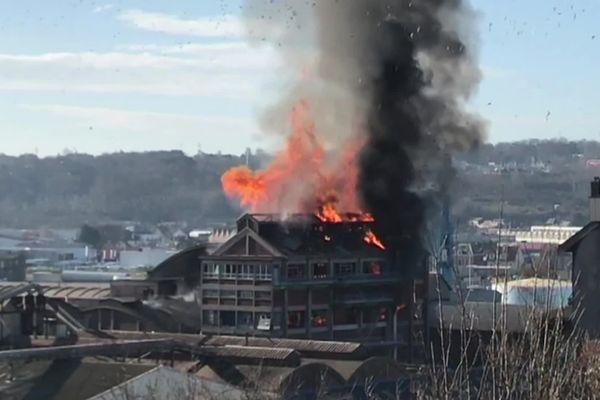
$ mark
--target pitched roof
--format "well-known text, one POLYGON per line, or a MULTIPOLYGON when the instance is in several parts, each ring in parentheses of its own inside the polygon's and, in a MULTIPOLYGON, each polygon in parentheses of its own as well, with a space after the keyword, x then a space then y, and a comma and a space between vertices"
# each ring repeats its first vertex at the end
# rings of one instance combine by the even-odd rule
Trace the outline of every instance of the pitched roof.
POLYGON ((0 367, 0 373, 7 374, 13 374, 14 380, 3 380, 0 386, 1 398, 16 399, 62 399, 83 400, 102 392, 122 382, 152 369, 155 365, 148 364, 118 363, 113 361, 109 363, 87 360, 72 360, 39 361, 23 364, 4 365, 0 367))
POLYGON ((276 248, 264 239, 251 229, 246 227, 233 237, 226 242, 216 250, 213 254, 213 256, 220 256, 226 254, 226 252, 242 240, 247 236, 251 238, 257 242, 261 246, 269 252, 274 257, 283 257, 283 254, 276 248))
POLYGON ((248 398, 246 394, 242 389, 223 383, 217 382, 194 375, 183 373, 169 367, 159 366, 140 375, 136 376, 125 382, 93 397, 88 400, 117 400, 157 398, 168 400, 181 399, 225 399, 240 400, 248 398))
POLYGON ((569 239, 559 246, 559 251, 566 252, 573 252, 578 246, 583 239, 592 232, 600 227, 600 222, 594 221, 589 223, 583 228, 569 239))

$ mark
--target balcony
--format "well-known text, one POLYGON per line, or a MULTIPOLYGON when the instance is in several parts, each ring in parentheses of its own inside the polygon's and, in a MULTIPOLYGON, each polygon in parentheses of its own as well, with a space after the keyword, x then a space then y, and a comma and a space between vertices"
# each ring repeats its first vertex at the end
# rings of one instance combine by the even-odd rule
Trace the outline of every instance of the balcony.
POLYGON ((334 299, 334 303, 347 305, 354 304, 369 304, 392 303, 394 298, 390 295, 365 295, 357 294, 355 295, 346 295, 338 297, 334 299))
POLYGON ((402 278, 398 275, 387 274, 389 275, 355 274, 357 275, 335 276, 321 276, 312 279, 306 278, 299 279, 301 278, 288 279, 277 282, 273 282, 273 285, 277 287, 302 286, 321 286, 325 284, 330 285, 358 285, 371 284, 394 283, 400 281, 402 278))

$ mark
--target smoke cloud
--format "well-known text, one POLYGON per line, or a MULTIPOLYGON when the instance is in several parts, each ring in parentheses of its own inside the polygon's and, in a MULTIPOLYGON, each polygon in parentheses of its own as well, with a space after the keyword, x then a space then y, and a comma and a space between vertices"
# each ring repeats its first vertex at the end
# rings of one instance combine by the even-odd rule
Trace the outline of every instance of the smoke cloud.
POLYGON ((361 139, 365 143, 359 155, 357 189, 364 208, 376 218, 379 233, 404 256, 419 256, 428 205, 431 199, 449 191, 453 175, 451 162, 453 154, 475 148, 484 138, 485 123, 467 111, 466 103, 477 88, 481 75, 476 62, 476 14, 465 0, 317 0, 309 1, 287 0, 247 0, 246 7, 249 37, 257 43, 266 42, 282 51, 283 73, 288 74, 288 87, 282 88, 286 93, 263 116, 264 129, 276 132, 286 132, 286 117, 294 102, 304 98, 310 105, 316 128, 325 140, 327 150, 335 151, 349 140, 361 139))

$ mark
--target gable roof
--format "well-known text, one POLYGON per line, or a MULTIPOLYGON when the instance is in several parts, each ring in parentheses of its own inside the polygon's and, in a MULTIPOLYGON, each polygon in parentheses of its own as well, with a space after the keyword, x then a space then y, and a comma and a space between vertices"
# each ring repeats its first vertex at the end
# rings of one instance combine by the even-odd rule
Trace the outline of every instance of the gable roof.
POLYGON ((559 251, 564 252, 573 252, 578 246, 583 239, 592 232, 600 227, 600 222, 594 221, 589 223, 583 228, 570 238, 559 246, 559 251))
POLYGON ((225 255, 225 253, 237 244, 242 240, 244 240, 248 237, 254 240, 257 244, 261 246, 269 252, 274 257, 284 257, 284 255, 272 245, 265 240, 261 237, 254 231, 247 227, 243 229, 217 249, 213 254, 213 256, 220 256, 225 255))

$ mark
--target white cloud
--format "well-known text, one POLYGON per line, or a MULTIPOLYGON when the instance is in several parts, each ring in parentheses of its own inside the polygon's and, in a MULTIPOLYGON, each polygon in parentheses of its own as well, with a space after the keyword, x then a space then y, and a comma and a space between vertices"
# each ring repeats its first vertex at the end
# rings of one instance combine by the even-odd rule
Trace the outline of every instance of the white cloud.
POLYGON ((97 13, 95 14, 106 12, 111 10, 115 7, 114 6, 113 4, 101 4, 103 5, 99 5, 93 8, 93 13, 97 13))
POLYGON ((216 54, 224 52, 244 52, 249 51, 256 52, 257 48, 250 48, 244 41, 231 41, 227 42, 205 43, 184 43, 176 45, 139 44, 120 45, 116 48, 121 51, 138 52, 147 52, 165 54, 192 54, 192 55, 209 53, 216 54))
POLYGON ((238 17, 227 15, 216 17, 205 17, 193 19, 185 19, 174 15, 138 10, 128 10, 118 16, 119 19, 140 29, 174 35, 192 36, 209 38, 224 37, 241 38, 244 34, 245 30, 242 22, 238 17))
POLYGON ((52 154, 61 150, 67 142, 69 148, 75 148, 81 151, 95 153, 120 149, 131 151, 163 150, 176 148, 193 153, 200 142, 204 151, 213 152, 223 150, 227 152, 240 153, 249 145, 249 135, 257 130, 254 118, 244 117, 195 116, 169 113, 141 111, 132 111, 112 108, 92 107, 84 107, 60 104, 30 104, 18 104, 19 108, 31 114, 31 120, 50 118, 45 135, 58 138, 60 146, 50 141, 44 144, 44 154, 52 154))
POLYGON ((19 104, 20 108, 29 111, 46 113, 61 118, 71 119, 81 126, 123 131, 140 132, 160 131, 169 132, 175 129, 193 132, 202 131, 204 126, 221 127, 220 131, 230 132, 248 128, 253 125, 253 121, 249 119, 228 117, 202 116, 194 116, 178 114, 141 111, 133 111, 110 108, 94 107, 85 107, 57 104, 19 104))
POLYGON ((117 52, 101 53, 90 52, 70 53, 49 53, 36 55, 0 54, 0 90, 45 91, 64 91, 106 93, 130 93, 175 96, 248 97, 253 96, 261 91, 268 79, 273 63, 273 54, 266 50, 251 49, 240 43, 220 46, 199 45, 193 49, 188 47, 184 52, 193 53, 193 57, 178 57, 168 53, 176 53, 175 49, 162 54, 117 52))

